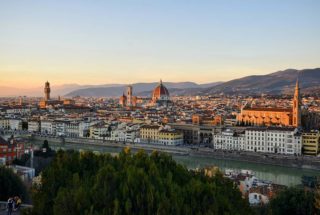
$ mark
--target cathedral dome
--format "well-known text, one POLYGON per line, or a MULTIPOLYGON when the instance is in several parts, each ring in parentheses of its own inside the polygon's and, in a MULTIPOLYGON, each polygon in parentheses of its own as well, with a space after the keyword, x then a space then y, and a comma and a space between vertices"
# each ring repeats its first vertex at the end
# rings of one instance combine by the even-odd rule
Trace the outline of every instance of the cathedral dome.
POLYGON ((152 97, 154 101, 159 100, 168 100, 169 98, 169 92, 165 86, 163 85, 161 80, 160 79, 160 83, 153 91, 152 97))

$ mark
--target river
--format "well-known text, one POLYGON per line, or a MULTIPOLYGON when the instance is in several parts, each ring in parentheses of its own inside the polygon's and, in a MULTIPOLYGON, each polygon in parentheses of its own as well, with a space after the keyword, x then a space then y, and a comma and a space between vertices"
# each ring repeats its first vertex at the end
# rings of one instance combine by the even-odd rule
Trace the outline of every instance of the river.
MULTIPOLYGON (((221 170, 230 169, 241 170, 243 169, 248 170, 252 170, 257 178, 271 181, 274 183, 288 186, 292 186, 301 184, 301 178, 303 175, 314 176, 320 176, 320 171, 293 168, 277 166, 262 164, 251 163, 239 161, 226 160, 216 159, 211 157, 195 156, 172 155, 175 160, 179 163, 186 166, 187 168, 192 169, 215 165, 213 166, 218 166, 221 170)), ((49 145, 54 149, 62 148, 63 149, 86 150, 107 153, 118 153, 123 149, 114 147, 102 146, 91 145, 75 144, 64 144, 63 147, 55 145, 49 142, 49 145)), ((35 145, 39 145, 43 142, 37 141, 31 142, 35 145)))

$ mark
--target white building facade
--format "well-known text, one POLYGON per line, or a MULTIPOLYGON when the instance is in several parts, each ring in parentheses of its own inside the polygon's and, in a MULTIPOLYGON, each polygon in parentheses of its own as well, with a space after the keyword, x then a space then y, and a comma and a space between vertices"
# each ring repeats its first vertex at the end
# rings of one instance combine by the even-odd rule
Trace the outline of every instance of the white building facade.
POLYGON ((234 150, 239 151, 244 150, 245 146, 245 135, 242 133, 238 133, 230 129, 226 129, 220 133, 213 135, 213 143, 214 149, 230 150, 234 150))
POLYGON ((266 153, 270 153, 290 155, 301 155, 302 151, 302 135, 294 128, 269 128, 260 127, 256 128, 247 128, 244 132, 236 132, 230 129, 226 129, 220 133, 213 135, 213 147, 216 149, 227 150, 246 151, 266 153))
POLYGON ((33 132, 36 133, 40 131, 40 122, 38 121, 29 121, 28 124, 28 130, 29 132, 33 132))
POLYGON ((283 154, 292 155, 301 155, 302 149, 302 135, 294 128, 248 128, 245 132, 245 137, 246 151, 260 152, 269 153, 283 154))

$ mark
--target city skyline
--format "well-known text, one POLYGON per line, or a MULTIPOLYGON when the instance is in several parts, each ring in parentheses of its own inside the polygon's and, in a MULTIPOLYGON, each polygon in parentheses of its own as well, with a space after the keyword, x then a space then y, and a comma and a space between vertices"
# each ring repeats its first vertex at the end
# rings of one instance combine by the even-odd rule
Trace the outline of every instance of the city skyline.
POLYGON ((25 0, 0 1, 0 214, 58 215, 63 214, 156 214, 160 215, 227 214, 320 214, 320 30, 320 0, 245 0, 116 0, 98 1, 76 0, 25 0))
POLYGON ((319 67, 318 60, 320 46, 317 40, 320 35, 319 21, 320 16, 317 12, 320 3, 316 1, 301 2, 297 1, 286 1, 250 2, 244 5, 236 1, 226 3, 219 1, 188 2, 180 1, 171 2, 167 1, 155 2, 142 1, 134 2, 128 1, 124 4, 114 1, 96 3, 94 5, 84 1, 56 2, 33 1, 23 2, 12 1, 0 3, 0 71, 1 77, 0 86, 21 87, 29 88, 42 86, 44 81, 49 80, 57 85, 73 83, 82 84, 107 84, 116 83, 127 84, 137 82, 153 82, 163 78, 167 81, 192 81, 199 83, 226 81, 250 75, 261 75, 290 68, 299 69, 319 67))

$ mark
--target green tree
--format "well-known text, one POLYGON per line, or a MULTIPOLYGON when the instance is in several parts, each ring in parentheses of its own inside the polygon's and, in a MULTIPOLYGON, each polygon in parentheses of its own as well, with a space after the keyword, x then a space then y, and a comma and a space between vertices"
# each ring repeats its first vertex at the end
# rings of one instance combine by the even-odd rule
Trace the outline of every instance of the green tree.
POLYGON ((0 167, 0 199, 1 201, 5 201, 10 197, 16 196, 20 196, 21 197, 23 201, 27 201, 29 198, 26 187, 25 186, 19 176, 15 174, 12 170, 5 167, 0 167))
POLYGON ((272 200, 271 201, 269 207, 269 213, 273 215, 280 215, 284 214, 297 215, 308 215, 319 214, 320 212, 315 206, 315 202, 314 193, 310 191, 305 191, 302 189, 291 187, 293 188, 289 188, 282 192, 278 194, 278 196, 272 200))
POLYGON ((150 155, 140 151, 133 155, 129 150, 125 150, 113 158, 110 154, 96 155, 90 152, 80 153, 71 151, 65 152, 59 150, 52 163, 42 174, 42 186, 34 189, 33 196, 34 208, 32 214, 50 215, 63 214, 157 214, 253 214, 246 200, 242 199, 239 191, 232 181, 226 179, 220 174, 212 178, 206 177, 203 173, 190 171, 185 167, 178 164, 167 154, 155 152, 150 155))
POLYGON ((45 149, 47 151, 51 151, 51 148, 49 146, 48 140, 44 140, 42 147, 42 149, 45 149))

